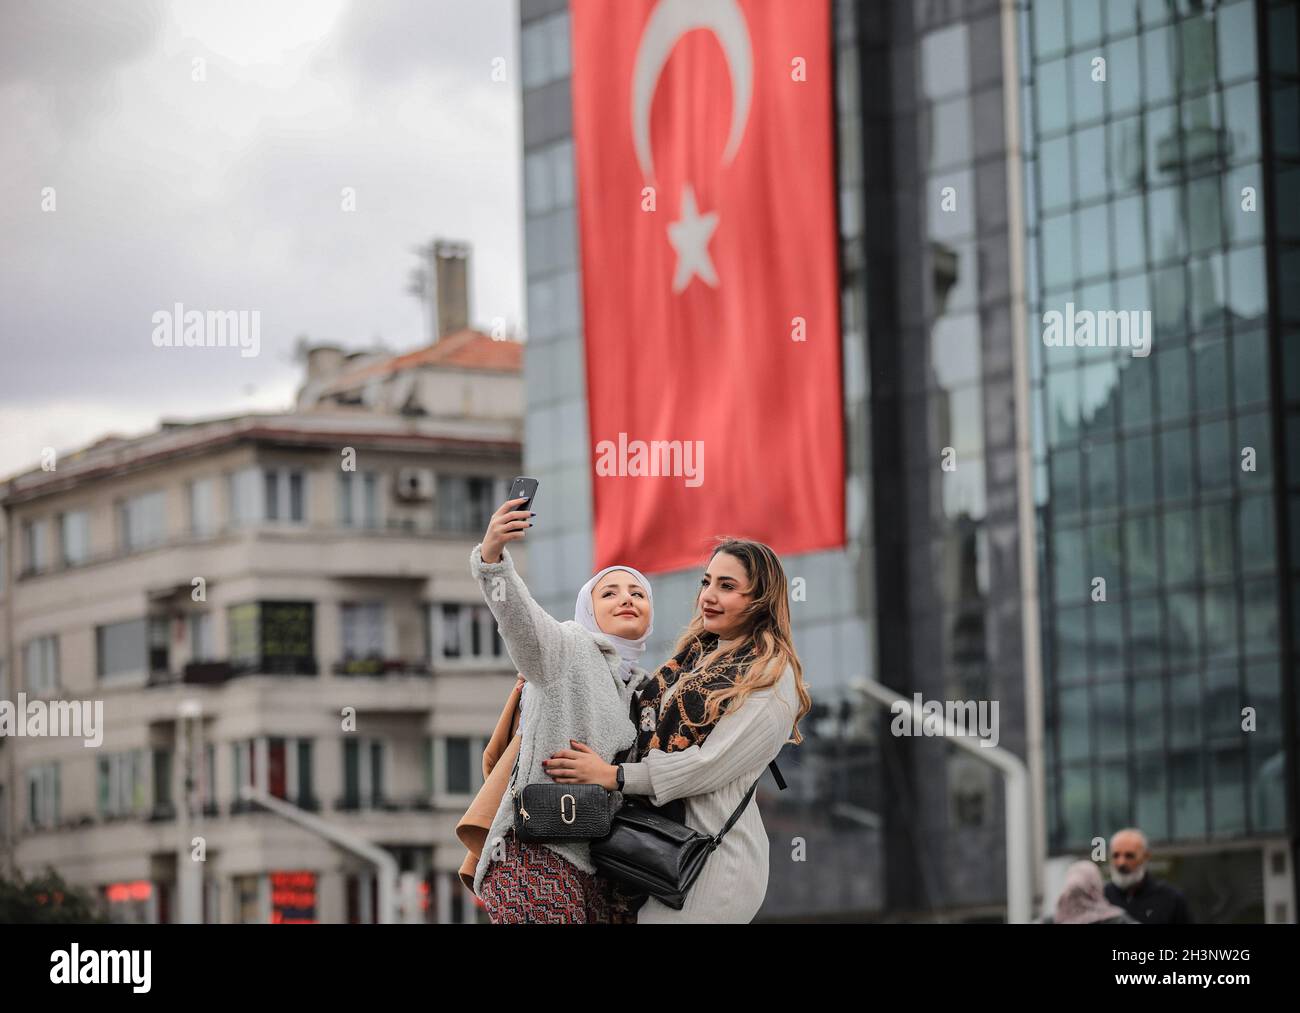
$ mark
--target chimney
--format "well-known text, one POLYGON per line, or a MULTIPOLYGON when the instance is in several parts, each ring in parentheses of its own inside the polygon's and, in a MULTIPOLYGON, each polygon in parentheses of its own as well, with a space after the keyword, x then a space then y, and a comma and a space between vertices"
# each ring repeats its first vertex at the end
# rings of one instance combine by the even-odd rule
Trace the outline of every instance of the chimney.
POLYGON ((436 308, 436 330, 433 336, 434 342, 469 326, 468 282, 470 247, 468 243, 448 240, 435 240, 430 247, 434 285, 434 300, 436 308))
POLYGON ((320 345, 306 349, 307 367, 307 382, 320 381, 327 381, 332 379, 340 373, 344 364, 344 353, 342 349, 333 345, 320 345))

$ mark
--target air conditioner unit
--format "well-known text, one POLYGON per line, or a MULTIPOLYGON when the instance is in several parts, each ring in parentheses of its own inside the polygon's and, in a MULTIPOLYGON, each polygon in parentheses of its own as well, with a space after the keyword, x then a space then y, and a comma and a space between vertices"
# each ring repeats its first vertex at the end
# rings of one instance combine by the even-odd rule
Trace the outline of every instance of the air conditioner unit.
POLYGON ((434 477, 431 470, 422 468, 404 468, 399 470, 397 477, 396 495, 399 500, 407 502, 427 501, 433 499, 434 483, 434 477))

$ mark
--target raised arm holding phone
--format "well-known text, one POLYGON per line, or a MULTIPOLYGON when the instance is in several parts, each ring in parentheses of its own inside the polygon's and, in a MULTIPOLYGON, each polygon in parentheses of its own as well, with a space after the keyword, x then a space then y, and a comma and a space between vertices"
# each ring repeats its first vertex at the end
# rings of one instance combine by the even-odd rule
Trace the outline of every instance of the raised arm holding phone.
POLYGON ((608 567, 592 577, 578 594, 574 620, 559 622, 536 602, 516 570, 507 545, 523 539, 533 523, 536 480, 521 478, 512 483, 512 496, 492 515, 481 543, 471 553, 471 566, 509 653, 525 683, 517 764, 494 818, 474 878, 474 891, 483 901, 492 922, 627 922, 635 918, 610 883, 597 875, 582 828, 606 814, 591 811, 607 794, 597 785, 578 785, 561 792, 559 813, 526 809, 525 790, 555 792, 542 766, 542 760, 577 738, 607 762, 632 747, 637 736, 629 714, 633 693, 646 674, 636 665, 651 627, 652 602, 649 582, 632 567, 608 567), (570 825, 573 838, 545 836, 570 825))

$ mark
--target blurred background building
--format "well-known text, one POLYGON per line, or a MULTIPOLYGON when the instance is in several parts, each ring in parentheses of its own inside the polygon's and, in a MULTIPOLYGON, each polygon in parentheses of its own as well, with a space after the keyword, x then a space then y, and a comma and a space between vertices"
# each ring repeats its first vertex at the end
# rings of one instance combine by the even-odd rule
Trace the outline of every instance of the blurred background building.
MULTIPOLYGON (((515 675, 469 567, 469 553, 519 467, 523 401, 520 345, 465 328, 463 320, 436 343, 403 356, 309 345, 296 411, 193 422, 168 422, 142 438, 105 440, 0 485, 7 580, 0 591, 0 644, 5 658, 3 700, 104 700, 104 746, 89 750, 76 738, 0 738, 0 806, 5 872, 37 873, 49 863, 71 883, 92 889, 117 921, 179 921, 178 874, 202 837, 202 920, 228 922, 376 920, 378 895, 373 866, 238 797, 241 785, 254 785, 381 846, 422 883, 423 916, 437 921, 477 921, 477 906, 456 875, 464 855, 453 828, 481 783, 480 754, 515 675)), ((465 252, 458 282, 440 288, 464 318, 465 252)))
MULTIPOLYGON (((1159 852, 1153 868, 1182 886, 1201 920, 1295 920, 1296 766, 1300 395, 1297 28, 1295 2, 1164 0, 947 0, 834 4, 848 525, 846 550, 786 559, 788 575, 806 579, 807 600, 792 603, 797 642, 815 702, 803 743, 782 761, 791 791, 759 790, 773 849, 765 919, 997 919, 1005 916, 1002 786, 989 769, 935 740, 894 738, 852 684, 863 675, 930 700, 998 699, 1002 745, 1026 759, 1034 786, 1039 894, 1051 899, 1063 865, 1124 825, 1142 825, 1159 852), (1154 355, 1137 359, 1121 348, 1044 348, 1042 314, 1069 301, 1083 310, 1155 310, 1154 355), (788 861, 793 837, 807 841, 808 862, 788 861), (1092 602, 1093 577, 1106 579, 1107 601, 1092 602), (1243 707, 1255 708, 1257 730, 1242 733, 1243 707), (1257 451, 1255 471, 1241 470, 1244 447, 1257 451)), ((533 588, 558 612, 590 571, 592 526, 570 87, 569 15, 566 0, 521 0, 528 346, 525 470, 540 479, 545 522, 530 537, 533 588)), ((654 654, 663 658, 689 613, 697 572, 657 575, 654 654)))

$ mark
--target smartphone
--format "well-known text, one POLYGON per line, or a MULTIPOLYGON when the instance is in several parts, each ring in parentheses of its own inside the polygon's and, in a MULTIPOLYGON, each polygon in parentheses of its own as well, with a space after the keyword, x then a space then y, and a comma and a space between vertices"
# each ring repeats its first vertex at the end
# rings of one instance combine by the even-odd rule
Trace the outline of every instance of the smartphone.
POLYGON ((527 497, 527 501, 513 508, 517 510, 531 510, 538 485, 538 479, 520 476, 513 479, 507 499, 512 500, 522 497, 527 497))

